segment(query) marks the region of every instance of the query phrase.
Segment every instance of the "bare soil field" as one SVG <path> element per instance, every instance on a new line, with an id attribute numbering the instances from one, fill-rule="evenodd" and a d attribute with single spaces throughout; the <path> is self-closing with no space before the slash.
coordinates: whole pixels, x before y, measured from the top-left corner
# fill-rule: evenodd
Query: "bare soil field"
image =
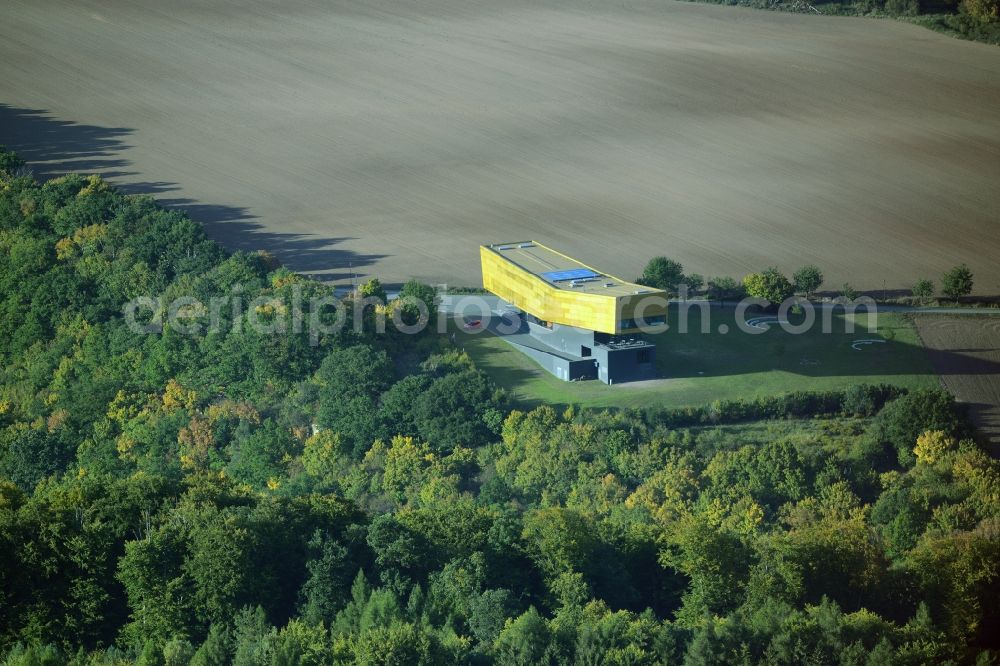
<path id="1" fill-rule="evenodd" d="M 668 254 L 698 273 L 735 275 L 775 264 L 788 271 L 809 262 L 824 267 L 831 288 L 848 281 L 860 289 L 902 288 L 964 260 L 976 272 L 978 294 L 1000 294 L 1000 50 L 898 22 L 785 14 L 673 2 L 558 0 L 182 0 L 166 3 L 143 0 L 7 0 L 0 24 L 0 142 L 22 152 L 43 176 L 70 170 L 99 171 L 121 184 L 186 208 L 229 248 L 269 249 L 292 268 L 346 282 L 353 274 L 377 274 L 389 284 L 412 277 L 470 285 L 479 282 L 478 243 L 536 238 L 629 279 L 652 254 Z"/>
<path id="2" fill-rule="evenodd" d="M 916 326 L 935 370 L 940 376 L 947 389 L 960 401 L 969 405 L 970 415 L 990 445 L 994 455 L 1000 455 L 1000 317 L 991 317 L 919 315 L 915 317 Z"/>

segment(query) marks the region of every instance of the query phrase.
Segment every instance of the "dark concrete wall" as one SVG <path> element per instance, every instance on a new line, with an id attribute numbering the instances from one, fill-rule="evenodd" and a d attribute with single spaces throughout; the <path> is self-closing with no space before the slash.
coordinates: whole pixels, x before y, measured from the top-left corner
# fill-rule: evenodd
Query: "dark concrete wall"
<path id="1" fill-rule="evenodd" d="M 651 379 L 655 378 L 656 374 L 655 365 L 655 345 L 642 347 L 615 350 L 604 347 L 595 348 L 595 357 L 598 362 L 598 379 L 610 384 Z M 646 352 L 648 362 L 639 362 L 639 356 L 641 352 Z"/>
<path id="2" fill-rule="evenodd" d="M 597 378 L 597 367 L 592 359 L 584 359 L 576 361 L 567 359 L 527 346 L 511 342 L 510 344 L 537 362 L 547 371 L 557 377 L 564 380 L 593 379 Z"/>
<path id="3" fill-rule="evenodd" d="M 575 356 L 581 356 L 583 347 L 589 348 L 591 356 L 579 361 L 572 361 L 534 349 L 518 345 L 523 351 L 543 365 L 550 372 L 561 379 L 570 379 L 594 377 L 609 384 L 650 379 L 656 377 L 655 362 L 656 347 L 652 345 L 615 349 L 599 344 L 595 339 L 595 332 L 556 324 L 549 328 L 528 320 L 529 332 L 533 338 L 548 347 Z M 647 361 L 639 362 L 641 353 L 646 355 Z"/>
<path id="4" fill-rule="evenodd" d="M 595 345 L 594 338 L 594 332 L 572 327 L 555 324 L 551 329 L 529 321 L 529 327 L 531 335 L 544 344 L 558 350 L 577 356 L 581 356 L 581 347 L 586 346 L 592 349 Z"/>

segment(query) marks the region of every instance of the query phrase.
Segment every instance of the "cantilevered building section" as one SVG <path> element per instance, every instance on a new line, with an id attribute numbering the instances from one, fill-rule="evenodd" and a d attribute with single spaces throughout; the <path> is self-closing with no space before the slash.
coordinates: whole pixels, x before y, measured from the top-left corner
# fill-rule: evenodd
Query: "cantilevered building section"
<path id="1" fill-rule="evenodd" d="M 480 248 L 484 287 L 526 314 L 527 321 L 520 332 L 504 337 L 555 375 L 566 380 L 596 378 L 609 384 L 655 377 L 655 346 L 637 336 L 639 324 L 654 325 L 665 322 L 667 297 L 665 292 L 630 283 L 592 268 L 534 241 L 486 245 Z"/>

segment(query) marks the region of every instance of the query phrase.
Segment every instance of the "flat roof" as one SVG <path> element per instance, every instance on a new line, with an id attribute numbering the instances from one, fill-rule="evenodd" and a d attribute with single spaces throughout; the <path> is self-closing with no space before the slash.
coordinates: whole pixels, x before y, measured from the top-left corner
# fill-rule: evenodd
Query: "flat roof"
<path id="1" fill-rule="evenodd" d="M 543 280 L 553 286 L 568 291 L 590 293 L 616 297 L 659 292 L 660 290 L 631 283 L 593 268 L 535 241 L 521 241 L 515 242 L 490 244 L 485 246 L 511 263 Z"/>

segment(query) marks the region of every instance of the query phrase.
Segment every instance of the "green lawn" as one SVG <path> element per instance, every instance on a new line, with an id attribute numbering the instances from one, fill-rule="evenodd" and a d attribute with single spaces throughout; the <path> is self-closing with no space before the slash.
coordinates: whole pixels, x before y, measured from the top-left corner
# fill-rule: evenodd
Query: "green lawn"
<path id="1" fill-rule="evenodd" d="M 477 364 L 526 406 L 542 403 L 591 407 L 693 406 L 706 404 L 718 399 L 743 398 L 800 390 L 832 390 L 858 383 L 889 383 L 911 388 L 937 386 L 937 382 L 914 329 L 905 315 L 880 314 L 878 334 L 867 333 L 865 313 L 857 316 L 855 333 L 845 333 L 845 317 L 835 315 L 831 333 L 822 333 L 819 318 L 810 332 L 794 336 L 775 325 L 765 332 L 754 335 L 736 330 L 733 311 L 712 309 L 710 332 L 700 333 L 700 317 L 696 309 L 689 315 L 689 333 L 679 333 L 677 310 L 672 308 L 668 331 L 648 337 L 657 344 L 657 367 L 660 378 L 655 381 L 607 386 L 597 381 L 565 382 L 558 380 L 504 341 L 488 332 L 472 333 L 457 330 L 457 339 Z M 867 346 L 856 352 L 851 346 L 857 339 L 882 338 L 886 343 Z M 724 335 L 717 331 L 720 324 L 727 324 L 731 331 Z"/>

